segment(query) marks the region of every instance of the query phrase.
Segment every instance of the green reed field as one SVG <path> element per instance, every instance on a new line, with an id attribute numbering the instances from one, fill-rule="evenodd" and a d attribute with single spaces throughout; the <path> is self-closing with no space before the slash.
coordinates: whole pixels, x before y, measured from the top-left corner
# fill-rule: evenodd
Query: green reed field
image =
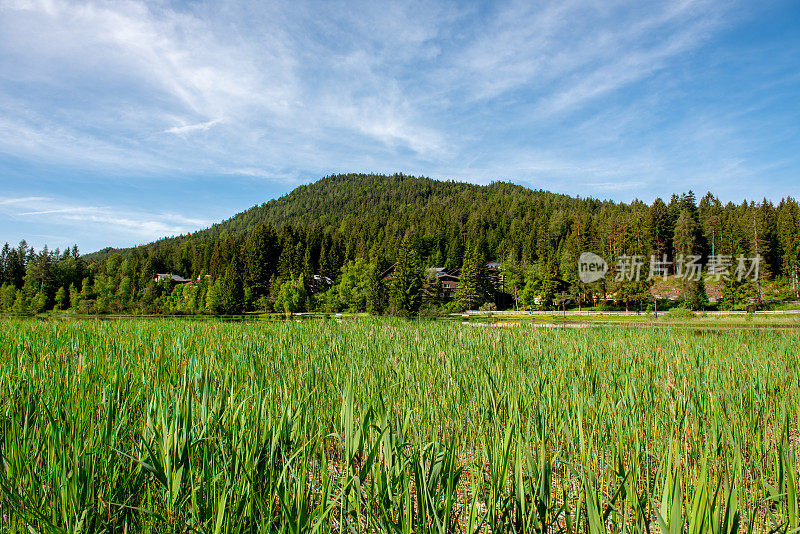
<path id="1" fill-rule="evenodd" d="M 590 532 L 796 532 L 798 528 L 798 415 L 800 396 L 800 333 L 796 329 L 699 331 L 681 327 L 550 329 L 522 325 L 511 328 L 478 327 L 452 323 L 372 319 L 258 323 L 193 322 L 176 320 L 48 321 L 2 319 L 0 331 L 0 532 Z"/>

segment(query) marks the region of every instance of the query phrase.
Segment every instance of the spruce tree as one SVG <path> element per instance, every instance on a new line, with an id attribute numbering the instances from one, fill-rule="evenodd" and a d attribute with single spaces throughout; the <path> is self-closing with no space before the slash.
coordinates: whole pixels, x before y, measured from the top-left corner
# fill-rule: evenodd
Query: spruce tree
<path id="1" fill-rule="evenodd" d="M 545 309 L 551 309 L 559 285 L 558 274 L 559 276 L 555 255 L 554 253 L 550 253 L 547 258 L 544 259 L 541 271 L 540 305 Z"/>
<path id="2" fill-rule="evenodd" d="M 486 299 L 489 284 L 483 255 L 481 254 L 477 244 L 468 247 L 464 260 L 459 281 L 459 286 L 456 292 L 455 299 L 458 308 L 462 310 L 477 309 Z"/>
<path id="3" fill-rule="evenodd" d="M 440 302 L 440 296 L 442 285 L 440 279 L 434 272 L 425 277 L 422 287 L 422 300 L 424 304 L 431 306 L 437 306 Z"/>
<path id="4" fill-rule="evenodd" d="M 701 276 L 698 280 L 689 281 L 688 286 L 688 291 L 686 295 L 685 304 L 687 308 L 694 310 L 702 310 L 708 305 L 709 301 L 706 293 L 704 280 Z"/>
<path id="5" fill-rule="evenodd" d="M 780 250 L 782 270 L 790 281 L 791 287 L 795 297 L 800 297 L 800 208 L 794 199 L 790 198 L 780 204 L 778 210 L 777 227 L 778 241 Z"/>
<path id="6" fill-rule="evenodd" d="M 278 253 L 278 245 L 277 236 L 272 226 L 263 224 L 256 227 L 247 239 L 244 249 L 244 280 L 247 286 L 251 288 L 254 301 L 269 292 L 269 280 L 275 271 Z"/>
<path id="7" fill-rule="evenodd" d="M 688 208 L 684 208 L 681 212 L 676 223 L 673 241 L 675 253 L 675 265 L 676 271 L 682 269 L 683 272 L 677 272 L 681 276 L 682 292 L 682 296 L 684 303 L 687 307 L 694 308 L 701 299 L 697 292 L 697 282 L 691 279 L 694 274 L 687 267 L 695 254 L 697 243 L 697 238 L 698 226 L 693 215 Z M 679 265 L 682 261 L 684 266 Z"/>
<path id="8" fill-rule="evenodd" d="M 216 300 L 218 311 L 225 314 L 237 314 L 242 313 L 244 305 L 244 293 L 241 274 L 236 261 L 234 257 L 230 262 L 226 269 L 224 277 L 220 281 L 220 285 L 217 287 Z"/>
<path id="9" fill-rule="evenodd" d="M 371 264 L 369 272 L 369 279 L 367 291 L 367 300 L 366 304 L 368 313 L 375 315 L 380 315 L 385 310 L 385 285 L 381 275 L 381 270 L 377 264 Z"/>
<path id="10" fill-rule="evenodd" d="M 420 263 L 418 255 L 408 239 L 404 237 L 399 249 L 391 286 L 391 301 L 395 315 L 406 316 L 417 311 L 420 301 L 420 291 L 422 284 L 422 276 Z"/>
<path id="11" fill-rule="evenodd" d="M 668 208 L 661 198 L 657 198 L 649 209 L 648 215 L 649 217 L 649 227 L 651 234 L 651 239 L 654 254 L 659 258 L 663 258 L 663 254 L 669 254 L 670 250 L 669 243 L 672 233 Z"/>

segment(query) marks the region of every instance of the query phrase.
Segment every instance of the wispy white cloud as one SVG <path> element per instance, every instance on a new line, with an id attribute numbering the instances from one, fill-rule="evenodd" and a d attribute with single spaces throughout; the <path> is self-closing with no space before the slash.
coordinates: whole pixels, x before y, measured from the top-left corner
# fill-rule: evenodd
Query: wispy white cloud
<path id="1" fill-rule="evenodd" d="M 23 144 L 33 154 L 38 146 L 42 157 L 57 159 L 68 153 L 96 162 L 150 170 L 168 167 L 215 173 L 244 157 L 259 168 L 282 158 L 284 167 L 303 157 L 308 167 L 325 167 L 340 154 L 369 149 L 374 163 L 413 155 L 418 161 L 441 165 L 464 151 L 465 132 L 453 130 L 445 115 L 462 112 L 463 105 L 517 91 L 531 92 L 536 113 L 559 113 L 646 76 L 668 59 L 699 43 L 711 9 L 705 2 L 683 2 L 655 8 L 644 16 L 633 15 L 635 24 L 610 20 L 625 10 L 611 3 L 605 11 L 584 0 L 546 3 L 535 8 L 521 1 L 490 9 L 488 27 L 468 25 L 461 36 L 459 28 L 474 12 L 437 5 L 398 4 L 387 10 L 366 2 L 360 5 L 331 5 L 312 22 L 303 13 L 321 8 L 277 3 L 269 6 L 200 4 L 192 9 L 128 0 L 113 3 L 60 0 L 15 2 L 6 9 L 6 49 L 25 50 L 24 57 L 10 55 L 6 78 L 19 83 L 34 83 L 48 90 L 65 89 L 99 96 L 89 106 L 73 98 L 54 115 L 36 106 L 9 105 L 6 109 L 28 109 L 7 131 L 24 131 L 3 140 L 11 151 Z M 183 147 L 149 137 L 154 125 L 178 138 L 209 130 L 220 123 L 220 116 L 226 117 L 227 128 L 219 128 L 194 149 L 204 153 L 200 159 Z M 638 44 L 649 33 L 666 34 L 662 42 Z M 48 40 L 35 37 L 47 31 Z M 316 150 L 302 150 L 310 142 Z"/>
<path id="2" fill-rule="evenodd" d="M 307 7 L 292 11 L 289 3 L 224 5 L 212 3 L 181 7 L 130 0 L 117 2 L 58 0 L 29 0 L 6 5 L 0 50 L 5 49 L 5 79 L 16 84 L 35 84 L 39 91 L 49 93 L 66 90 L 66 100 L 51 108 L 46 101 L 9 102 L 8 136 L 0 140 L 0 149 L 13 152 L 22 148 L 49 160 L 61 159 L 60 152 L 93 153 L 92 149 L 74 151 L 72 146 L 94 137 L 97 143 L 117 146 L 134 161 L 133 169 L 148 170 L 169 167 L 196 172 L 217 172 L 243 159 L 272 164 L 280 157 L 286 166 L 294 155 L 281 145 L 295 146 L 297 138 L 317 146 L 344 143 L 351 149 L 366 145 L 431 153 L 441 144 L 441 135 L 423 123 L 419 114 L 396 86 L 392 89 L 384 70 L 391 54 L 406 52 L 410 61 L 431 32 L 411 23 L 414 10 L 368 10 L 382 22 L 392 21 L 394 47 L 365 53 L 354 46 L 338 49 L 320 35 L 310 35 L 304 19 L 296 17 Z M 209 132 L 202 146 L 189 148 L 151 137 L 153 130 L 176 135 L 176 142 L 191 133 Z M 354 28 L 373 44 L 387 39 L 370 22 Z M 342 29 L 330 23 L 318 23 L 320 31 L 343 35 Z M 323 164 L 327 154 L 316 152 L 312 164 Z M 329 6 L 330 15 L 347 6 Z M 120 153 L 120 167 L 131 165 Z M 210 129 L 221 123 L 224 116 L 227 127 Z M 406 17 L 402 20 L 391 20 L 390 15 Z M 51 150 L 60 142 L 64 150 Z M 14 133 L 23 129 L 22 139 Z M 196 158 L 198 148 L 205 156 Z"/>
<path id="3" fill-rule="evenodd" d="M 221 122 L 219 119 L 209 121 L 181 126 L 175 126 L 164 130 L 164 133 L 169 133 L 179 135 L 196 132 L 209 130 L 211 127 Z"/>
<path id="4" fill-rule="evenodd" d="M 0 197 L 0 213 L 14 219 L 33 223 L 52 222 L 63 228 L 73 228 L 80 227 L 81 232 L 98 231 L 115 235 L 140 242 L 145 242 L 166 236 L 187 233 L 210 225 L 213 221 L 166 212 L 152 212 L 124 209 L 113 206 L 65 205 L 65 200 L 46 197 L 32 197 L 4 198 Z"/>
<path id="5" fill-rule="evenodd" d="M 791 112 L 755 121 L 751 118 L 790 100 L 797 91 L 797 68 L 766 76 L 753 91 L 759 97 L 735 106 L 719 104 L 728 94 L 698 97 L 713 75 L 704 73 L 727 60 L 711 43 L 747 11 L 739 0 L 611 1 L 572 0 L 504 1 L 481 5 L 437 1 L 381 3 L 358 0 L 320 3 L 297 0 L 170 3 L 136 0 L 11 0 L 0 3 L 0 156 L 85 172 L 103 180 L 160 181 L 200 177 L 209 188 L 230 188 L 230 182 L 273 182 L 283 189 L 330 172 L 397 171 L 484 182 L 502 178 L 578 194 L 641 196 L 707 181 L 725 186 L 724 175 L 752 181 L 767 167 L 752 156 L 797 135 Z M 191 227 L 154 212 L 121 215 L 111 228 L 150 228 L 168 233 Z M 29 208 L 27 218 L 48 217 L 98 225 L 116 214 L 98 205 L 63 213 L 38 213 L 59 207 Z M 795 156 L 785 155 L 783 170 L 799 164 Z M 796 60 L 791 50 L 780 57 L 784 65 Z"/>
<path id="6" fill-rule="evenodd" d="M 40 202 L 44 201 L 48 201 L 49 199 L 45 197 L 41 197 L 29 196 L 31 197 L 9 198 L 0 198 L 0 206 L 28 205 L 32 203 Z"/>

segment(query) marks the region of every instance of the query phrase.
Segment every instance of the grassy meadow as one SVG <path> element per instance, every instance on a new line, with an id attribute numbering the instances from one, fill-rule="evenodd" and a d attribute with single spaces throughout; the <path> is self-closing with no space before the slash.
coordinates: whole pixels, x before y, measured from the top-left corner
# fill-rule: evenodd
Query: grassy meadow
<path id="1" fill-rule="evenodd" d="M 0 532 L 492 532 L 714 532 L 795 532 L 798 528 L 798 416 L 800 409 L 800 330 L 704 330 L 666 325 L 656 328 L 609 326 L 558 329 L 521 325 L 512 328 L 361 318 L 357 319 L 236 323 L 166 320 L 77 321 L 0 319 Z"/>

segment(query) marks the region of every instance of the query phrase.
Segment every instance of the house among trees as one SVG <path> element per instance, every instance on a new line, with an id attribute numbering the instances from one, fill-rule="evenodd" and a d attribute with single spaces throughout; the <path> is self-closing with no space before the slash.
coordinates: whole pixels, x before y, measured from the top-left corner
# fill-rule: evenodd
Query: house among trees
<path id="1" fill-rule="evenodd" d="M 155 277 L 155 282 L 160 283 L 158 282 L 171 281 L 180 284 L 188 283 L 192 280 L 181 277 L 181 276 L 177 275 L 164 273 L 157 273 Z"/>
<path id="2" fill-rule="evenodd" d="M 444 272 L 436 274 L 441 284 L 441 291 L 440 295 L 443 300 L 448 300 L 454 298 L 459 285 L 459 281 L 460 279 L 459 274 L 444 271 Z M 453 270 L 460 272 L 460 270 Z"/>
<path id="3" fill-rule="evenodd" d="M 435 278 L 439 285 L 439 299 L 443 301 L 453 300 L 456 296 L 456 293 L 460 286 L 461 268 L 455 268 L 449 269 L 442 267 L 430 267 L 425 270 L 426 278 Z M 485 264 L 485 267 L 488 279 L 495 291 L 501 290 L 503 283 L 503 276 L 501 272 L 502 264 L 496 261 L 492 261 Z M 393 281 L 396 264 L 393 264 L 379 275 L 383 281 L 388 284 Z"/>
<path id="4" fill-rule="evenodd" d="M 307 283 L 309 292 L 312 294 L 327 290 L 329 288 L 334 285 L 334 280 L 329 277 L 323 275 L 313 274 Z"/>

